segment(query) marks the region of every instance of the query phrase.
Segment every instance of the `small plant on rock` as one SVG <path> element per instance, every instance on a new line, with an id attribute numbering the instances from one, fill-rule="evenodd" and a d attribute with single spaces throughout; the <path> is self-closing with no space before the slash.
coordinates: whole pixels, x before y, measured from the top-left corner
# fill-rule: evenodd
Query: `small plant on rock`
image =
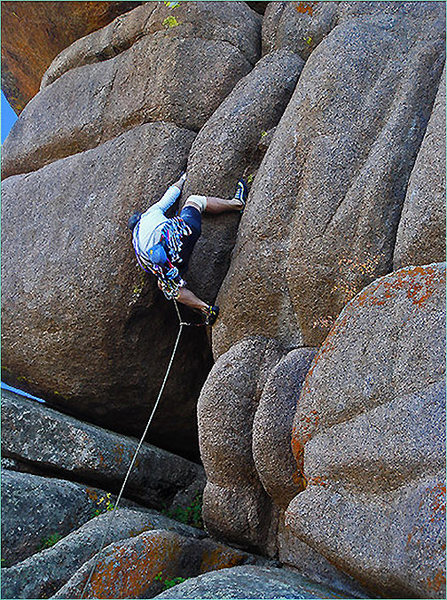
<path id="1" fill-rule="evenodd" d="M 110 493 L 106 493 L 106 495 L 99 498 L 97 501 L 98 508 L 94 511 L 94 517 L 98 516 L 101 514 L 105 513 L 105 512 L 114 510 L 114 505 L 111 500 L 111 495 Z"/>
<path id="2" fill-rule="evenodd" d="M 194 527 L 203 529 L 202 512 L 202 498 L 200 493 L 197 493 L 190 505 L 184 508 L 182 507 L 176 507 L 172 509 L 161 511 L 167 516 L 183 523 Z"/>
<path id="3" fill-rule="evenodd" d="M 176 577 L 172 579 L 166 579 L 163 581 L 162 572 L 160 571 L 155 575 L 154 580 L 154 581 L 158 581 L 163 582 L 163 592 L 164 591 L 173 587 L 178 584 L 183 582 L 187 580 L 186 579 L 182 577 Z"/>
<path id="4" fill-rule="evenodd" d="M 61 540 L 63 536 L 56 532 L 45 538 L 42 538 L 40 547 L 38 548 L 41 550 L 49 548 L 53 546 L 59 541 Z"/>
<path id="5" fill-rule="evenodd" d="M 176 577 L 172 579 L 166 579 L 163 584 L 164 586 L 164 591 L 171 588 L 180 583 L 182 583 L 187 580 L 186 579 L 182 577 Z"/>

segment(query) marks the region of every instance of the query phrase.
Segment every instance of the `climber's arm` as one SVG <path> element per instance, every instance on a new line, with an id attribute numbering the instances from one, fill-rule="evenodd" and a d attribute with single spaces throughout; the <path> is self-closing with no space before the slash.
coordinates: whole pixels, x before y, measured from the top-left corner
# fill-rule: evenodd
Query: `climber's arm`
<path id="1" fill-rule="evenodd" d="M 178 291 L 178 295 L 176 298 L 179 302 L 193 309 L 199 310 L 202 312 L 206 313 L 206 309 L 208 309 L 208 305 L 197 297 L 195 294 L 185 287 L 179 286 Z M 158 279 L 158 286 L 161 291 L 163 291 L 163 285 L 160 279 Z"/>
<path id="2" fill-rule="evenodd" d="M 185 178 L 184 174 L 180 179 L 170 186 L 163 196 L 152 208 L 157 208 L 161 210 L 163 214 L 173 205 L 180 195 L 184 184 Z"/>

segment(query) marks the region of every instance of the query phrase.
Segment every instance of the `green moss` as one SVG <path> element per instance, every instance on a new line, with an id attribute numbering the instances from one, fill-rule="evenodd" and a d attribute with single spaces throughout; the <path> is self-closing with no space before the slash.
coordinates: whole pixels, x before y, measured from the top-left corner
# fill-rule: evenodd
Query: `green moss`
<path id="1" fill-rule="evenodd" d="M 56 532 L 45 538 L 42 538 L 41 543 L 39 550 L 42 550 L 54 546 L 57 542 L 61 540 L 63 536 Z"/>
<path id="2" fill-rule="evenodd" d="M 190 505 L 184 508 L 180 507 L 176 507 L 171 509 L 161 511 L 167 516 L 183 523 L 194 527 L 203 529 L 202 512 L 202 498 L 200 493 L 198 493 Z"/>

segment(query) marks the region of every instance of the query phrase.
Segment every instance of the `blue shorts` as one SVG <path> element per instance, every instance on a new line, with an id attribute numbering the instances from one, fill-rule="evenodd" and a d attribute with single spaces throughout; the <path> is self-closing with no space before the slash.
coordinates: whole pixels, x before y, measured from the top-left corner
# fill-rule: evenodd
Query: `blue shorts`
<path id="1" fill-rule="evenodd" d="M 190 205 L 184 207 L 179 215 L 191 229 L 192 232 L 189 236 L 185 236 L 182 241 L 183 243 L 182 248 L 180 253 L 181 263 L 173 263 L 178 267 L 181 277 L 186 272 L 188 267 L 190 258 L 194 247 L 201 234 L 202 216 L 200 210 Z"/>

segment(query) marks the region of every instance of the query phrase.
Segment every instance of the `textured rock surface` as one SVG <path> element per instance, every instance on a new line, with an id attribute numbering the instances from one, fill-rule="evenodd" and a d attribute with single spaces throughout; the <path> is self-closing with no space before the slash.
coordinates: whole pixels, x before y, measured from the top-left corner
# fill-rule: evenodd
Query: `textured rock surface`
<path id="1" fill-rule="evenodd" d="M 78 40 L 59 54 L 52 63 L 42 79 L 41 88 L 46 87 L 67 71 L 73 68 L 106 60 L 127 49 L 142 37 L 164 31 L 167 37 L 196 37 L 211 41 L 217 39 L 240 50 L 249 63 L 253 65 L 259 58 L 259 44 L 257 39 L 260 28 L 260 19 L 239 2 L 224 5 L 225 12 L 218 6 L 205 2 L 199 5 L 180 4 L 173 9 L 165 6 L 163 2 L 151 2 L 117 19 L 113 23 L 92 35 Z M 247 21 L 241 29 L 237 21 L 243 16 Z M 171 16 L 171 25 L 167 22 Z M 180 30 L 175 28 L 181 26 Z"/>
<path id="2" fill-rule="evenodd" d="M 336 25 L 339 7 L 339 2 L 332 1 L 328 2 L 270 2 L 267 7 L 263 21 L 262 44 L 263 55 L 275 50 L 285 48 L 298 53 L 302 58 L 307 59 L 311 53 L 322 40 Z"/>
<path id="3" fill-rule="evenodd" d="M 116 490 L 120 488 L 137 445 L 137 441 L 79 421 L 7 391 L 2 391 L 2 456 L 20 460 L 59 477 L 66 477 Z M 139 452 L 137 460 L 126 485 L 125 496 L 144 504 L 158 508 L 170 505 L 177 494 L 195 482 L 195 492 L 205 485 L 205 477 L 201 466 L 144 443 Z"/>
<path id="4" fill-rule="evenodd" d="M 262 393 L 253 423 L 252 433 L 253 437 L 252 448 L 256 469 L 264 488 L 277 506 L 284 509 L 301 488 L 303 484 L 297 472 L 296 464 L 291 449 L 291 439 L 293 418 L 303 382 L 312 361 L 316 353 L 316 349 L 302 348 L 289 353 L 272 369 Z"/>
<path id="5" fill-rule="evenodd" d="M 23 2 L 8 1 L 1 6 L 2 67 L 1 82 L 2 89 L 14 110 L 19 113 L 30 99 L 38 92 L 41 78 L 55 56 L 75 40 L 104 26 L 122 13 L 131 10 L 141 2 L 72 2 L 65 4 L 58 2 L 36 2 L 24 4 Z"/>
<path id="6" fill-rule="evenodd" d="M 48 597 L 58 591 L 84 563 L 93 557 L 99 549 L 107 528 L 107 523 L 113 514 L 105 513 L 89 521 L 75 531 L 69 534 L 52 547 L 42 551 L 9 568 L 3 568 L 1 574 L 2 598 L 37 598 Z M 172 530 L 184 535 L 195 537 L 204 537 L 205 533 L 182 524 L 155 512 L 143 512 L 126 509 L 118 509 L 113 517 L 113 525 L 104 539 L 105 547 L 111 543 L 136 536 L 145 531 L 156 529 Z"/>
<path id="7" fill-rule="evenodd" d="M 405 266 L 427 264 L 445 260 L 446 218 L 445 204 L 446 190 L 446 80 L 445 69 L 440 83 L 433 110 L 424 139 L 411 175 L 398 230 L 394 258 L 394 268 L 397 269 Z"/>
<path id="8" fill-rule="evenodd" d="M 97 502 L 100 491 L 74 483 L 58 479 L 50 479 L 26 473 L 19 473 L 12 471 L 2 471 L 2 505 L 1 509 L 2 519 L 1 527 L 2 545 L 2 556 L 8 566 L 22 560 L 38 551 L 41 547 L 44 540 L 56 533 L 62 536 L 76 529 L 90 519 L 98 507 Z"/>
<path id="9" fill-rule="evenodd" d="M 178 328 L 178 320 L 173 306 L 164 301 L 153 277 L 143 275 L 136 265 L 126 221 L 134 209 L 148 206 L 156 201 L 184 167 L 194 134 L 168 123 L 153 123 L 138 127 L 94 149 L 53 163 L 35 173 L 8 178 L 2 187 L 3 258 L 2 281 L 2 305 L 3 377 L 10 383 L 26 384 L 33 392 L 78 416 L 84 416 L 100 425 L 140 436 L 159 390 L 172 350 Z M 162 447 L 191 456 L 195 455 L 196 426 L 195 401 L 210 364 L 205 333 L 201 328 L 188 328 L 182 335 L 178 352 L 162 401 L 147 440 Z"/>
<path id="10" fill-rule="evenodd" d="M 271 501 L 262 486 L 254 464 L 252 449 L 252 426 L 260 395 L 270 370 L 282 357 L 284 351 L 277 343 L 258 338 L 242 341 L 220 358 L 214 366 L 202 390 L 198 403 L 199 435 L 201 454 L 207 477 L 207 483 L 204 495 L 203 515 L 208 531 L 222 539 L 255 548 L 262 548 L 266 543 L 271 522 Z"/>
<path id="11" fill-rule="evenodd" d="M 155 598 L 188 598 L 237 599 L 242 597 L 247 598 L 265 599 L 282 598 L 298 599 L 317 598 L 340 598 L 339 594 L 327 587 L 319 585 L 302 577 L 297 573 L 289 570 L 263 566 L 255 566 L 247 565 L 205 574 L 180 584 L 173 589 L 161 593 Z M 344 595 L 343 598 L 364 597 L 360 596 Z"/>
<path id="12" fill-rule="evenodd" d="M 316 550 L 305 543 L 294 535 L 289 528 L 285 526 L 284 519 L 284 511 L 281 511 L 276 532 L 277 556 L 278 560 L 284 565 L 288 565 L 297 570 L 301 575 L 307 579 L 339 593 L 340 597 L 370 597 L 368 591 L 356 581 L 338 568 L 324 557 Z"/>
<path id="13" fill-rule="evenodd" d="M 238 177 L 247 177 L 255 172 L 263 156 L 257 149 L 257 143 L 263 133 L 276 126 L 285 109 L 294 89 L 304 63 L 298 56 L 288 51 L 280 51 L 271 54 L 258 62 L 253 70 L 240 81 L 199 132 L 192 146 L 188 161 L 187 180 L 183 196 L 186 200 L 189 193 L 194 193 L 222 197 L 233 197 Z M 202 233 L 191 260 L 188 281 L 199 296 L 210 302 L 215 299 L 230 262 L 230 253 L 234 245 L 240 216 L 235 213 L 222 216 L 204 216 Z"/>
<path id="14" fill-rule="evenodd" d="M 245 336 L 260 335 L 277 339 L 286 346 L 315 346 L 321 343 L 344 305 L 360 290 L 376 278 L 391 271 L 396 233 L 408 181 L 430 114 L 444 63 L 445 7 L 440 3 L 388 3 L 386 10 L 367 2 L 348 4 L 334 29 L 314 50 L 305 65 L 295 90 L 253 183 L 247 207 L 242 217 L 231 265 L 218 296 L 222 314 L 213 331 L 213 346 L 216 358 Z"/>
<path id="15" fill-rule="evenodd" d="M 445 343 L 442 333 L 445 329 L 445 264 L 406 268 L 379 279 L 362 291 L 344 309 L 319 352 L 307 376 L 295 415 L 293 445 L 298 465 L 307 478 L 308 487 L 289 504 L 286 522 L 297 536 L 318 550 L 332 562 L 380 594 L 394 596 L 407 593 L 409 597 L 444 598 L 445 594 Z"/>
<path id="16" fill-rule="evenodd" d="M 163 589 L 162 582 L 177 577 L 191 577 L 207 571 L 226 568 L 252 561 L 253 557 L 247 554 L 216 543 L 208 539 L 200 540 L 188 538 L 171 531 L 158 530 L 147 532 L 129 540 L 109 545 L 103 552 L 91 581 L 85 591 L 86 597 L 105 598 L 151 598 Z M 91 569 L 94 559 L 87 562 L 52 598 L 75 598 L 80 596 Z"/>
<path id="17" fill-rule="evenodd" d="M 29 103 L 9 135 L 2 152 L 2 177 L 38 169 L 49 162 L 93 147 L 141 123 L 160 120 L 173 122 L 182 127 L 197 131 L 207 120 L 241 77 L 251 70 L 259 52 L 260 17 L 243 2 L 227 4 L 194 2 L 179 6 L 175 13 L 178 25 L 174 27 L 163 27 L 164 18 L 172 15 L 169 9 L 162 2 L 145 4 L 123 18 L 126 23 L 137 15 L 140 27 L 146 23 L 150 30 L 135 32 L 135 26 L 124 27 L 124 35 L 129 34 L 131 39 L 120 40 L 114 51 L 119 53 L 111 58 L 106 57 L 109 40 L 102 29 L 76 44 L 73 64 L 82 64 L 86 48 L 93 46 L 95 62 L 71 69 L 43 90 Z M 240 50 L 235 39 L 245 40 Z"/>

